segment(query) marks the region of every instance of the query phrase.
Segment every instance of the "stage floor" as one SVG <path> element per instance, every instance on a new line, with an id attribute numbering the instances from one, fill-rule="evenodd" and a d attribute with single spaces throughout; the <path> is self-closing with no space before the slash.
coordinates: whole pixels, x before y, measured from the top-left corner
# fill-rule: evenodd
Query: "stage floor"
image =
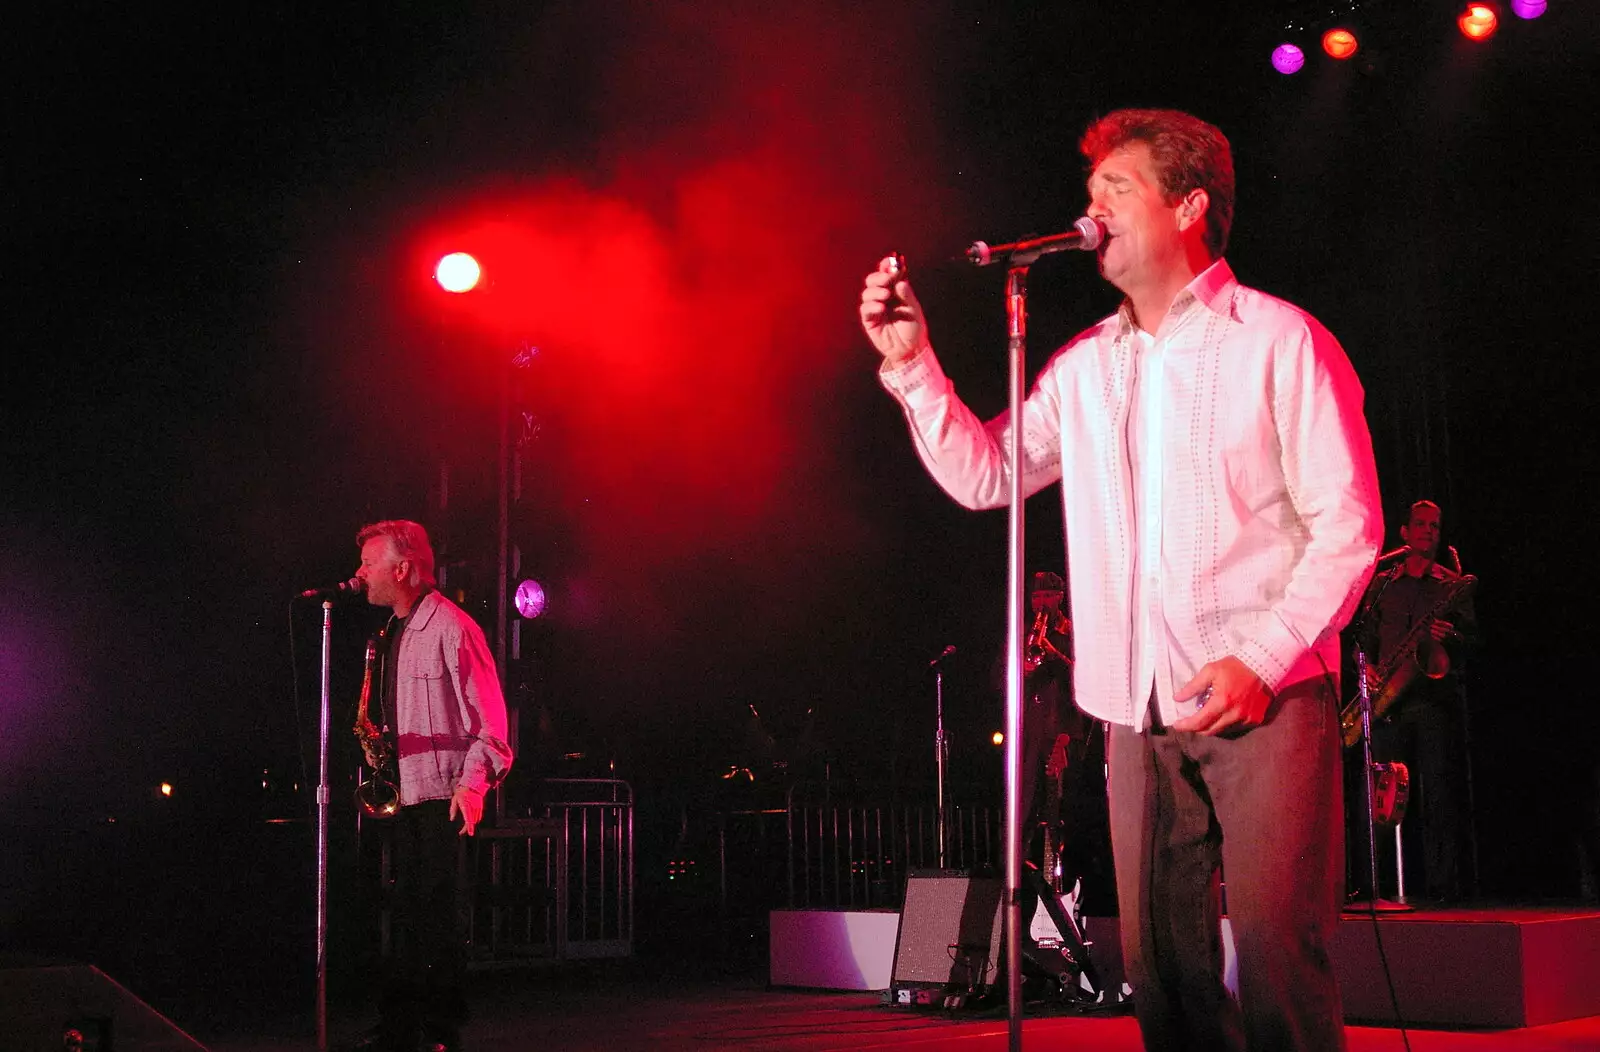
<path id="1" fill-rule="evenodd" d="M 816 1052 L 869 1049 L 927 1052 L 997 1052 L 1007 1047 L 1006 1018 L 881 1007 L 877 994 L 774 991 L 749 978 L 686 977 L 669 969 L 624 962 L 595 962 L 566 973 L 529 971 L 480 975 L 474 997 L 476 1015 L 468 1036 L 473 1052 L 584 1052 L 615 1049 L 684 1050 L 750 1049 L 759 1052 Z M 1417 1052 L 1592 1052 L 1600 1047 L 1600 1016 L 1543 1026 L 1494 1031 L 1410 1030 L 1410 1047 Z M 1132 1017 L 1035 1016 L 1024 1019 L 1023 1047 L 1092 1049 L 1098 1052 L 1137 1052 L 1142 1046 Z M 317 1044 L 310 1010 L 303 1015 L 193 1032 L 211 1052 L 313 1052 Z M 1405 1047 L 1397 1029 L 1350 1026 L 1347 1031 L 1351 1052 L 1387 1052 Z M 366 1018 L 333 1016 L 329 1027 L 335 1040 L 360 1029 Z"/>

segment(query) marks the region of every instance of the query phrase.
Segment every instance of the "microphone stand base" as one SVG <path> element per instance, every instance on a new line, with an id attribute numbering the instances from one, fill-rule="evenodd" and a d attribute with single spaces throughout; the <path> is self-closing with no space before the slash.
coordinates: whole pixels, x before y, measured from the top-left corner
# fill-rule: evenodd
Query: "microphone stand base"
<path id="1" fill-rule="evenodd" d="M 1381 914 L 1415 912 L 1415 907 L 1408 903 L 1379 898 L 1375 903 L 1367 900 L 1359 899 L 1351 900 L 1344 905 L 1342 912 L 1349 913 L 1369 914 L 1375 912 Z"/>

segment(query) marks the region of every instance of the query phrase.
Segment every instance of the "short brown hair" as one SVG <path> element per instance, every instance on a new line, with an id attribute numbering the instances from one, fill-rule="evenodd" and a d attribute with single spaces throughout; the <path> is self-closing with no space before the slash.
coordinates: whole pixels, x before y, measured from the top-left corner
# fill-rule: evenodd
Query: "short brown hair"
<path id="1" fill-rule="evenodd" d="M 413 586 L 430 587 L 436 586 L 435 569 L 435 558 L 427 532 L 421 524 L 408 520 L 385 520 L 364 526 L 358 533 L 357 546 L 364 546 L 367 541 L 376 537 L 385 537 L 390 541 L 398 558 L 410 561 L 412 568 L 410 582 Z"/>
<path id="2" fill-rule="evenodd" d="M 1431 500 L 1425 498 L 1416 500 L 1409 506 L 1406 519 L 1406 523 L 1408 526 L 1418 508 L 1432 508 L 1438 518 L 1442 521 L 1442 512 L 1438 504 Z"/>
<path id="3" fill-rule="evenodd" d="M 1205 189 L 1209 199 L 1204 235 L 1205 243 L 1214 259 L 1224 255 L 1234 216 L 1235 180 L 1230 144 L 1220 129 L 1189 114 L 1175 110 L 1153 109 L 1122 109 L 1097 119 L 1086 131 L 1079 145 L 1091 171 L 1110 153 L 1134 143 L 1144 143 L 1149 149 L 1167 204 L 1172 205 L 1193 189 Z"/>

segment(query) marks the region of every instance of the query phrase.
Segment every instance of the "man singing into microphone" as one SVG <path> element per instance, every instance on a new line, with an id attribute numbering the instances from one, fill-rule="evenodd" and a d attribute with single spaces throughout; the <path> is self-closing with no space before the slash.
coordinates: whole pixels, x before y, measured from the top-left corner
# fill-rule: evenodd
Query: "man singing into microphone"
<path id="1" fill-rule="evenodd" d="M 504 779 L 513 761 L 507 738 L 507 712 L 495 665 L 480 626 L 464 611 L 435 590 L 435 559 L 426 530 L 415 521 L 389 520 L 366 526 L 358 534 L 362 560 L 356 573 L 371 604 L 394 610 L 384 633 L 382 712 L 398 760 L 400 811 L 393 821 L 392 859 L 395 879 L 391 932 L 393 946 L 380 1002 L 379 1026 L 347 1048 L 383 1052 L 459 1051 L 467 1010 L 459 879 L 460 836 L 472 836 L 483 815 L 485 793 Z"/>
<path id="2" fill-rule="evenodd" d="M 1382 536 L 1378 488 L 1359 382 L 1337 341 L 1309 314 L 1238 282 L 1223 256 L 1233 216 L 1234 178 L 1230 146 L 1220 130 L 1183 112 L 1123 109 L 1092 124 L 1080 144 L 1088 163 L 1088 215 L 1106 229 L 1098 254 L 1101 274 L 1126 295 L 1119 310 L 1060 348 L 1038 377 L 1023 409 L 1023 491 L 1062 484 L 1076 641 L 1075 696 L 1080 708 L 1110 723 L 1111 817 L 1124 959 L 1147 1049 L 1340 1049 L 1343 1017 L 1327 945 L 1341 908 L 1343 843 L 1337 689 L 1338 635 L 1360 596 Z M 976 509 L 1006 505 L 1012 423 L 1005 413 L 985 425 L 961 402 L 936 360 L 914 292 L 887 260 L 866 281 L 860 309 L 864 329 L 882 356 L 881 381 L 902 405 L 919 455 L 934 478 L 959 504 Z M 1226 880 L 1226 902 L 1238 964 L 1238 1001 L 1223 984 L 1219 878 Z"/>

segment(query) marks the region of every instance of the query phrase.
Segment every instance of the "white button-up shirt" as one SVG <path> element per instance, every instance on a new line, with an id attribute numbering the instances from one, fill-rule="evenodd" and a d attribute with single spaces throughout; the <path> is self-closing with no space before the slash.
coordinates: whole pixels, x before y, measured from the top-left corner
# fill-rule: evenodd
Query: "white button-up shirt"
<path id="1" fill-rule="evenodd" d="M 1313 317 L 1281 300 L 1239 284 L 1225 261 L 1218 260 L 1182 291 L 1152 337 L 1138 332 L 1127 306 L 1067 343 L 1043 369 L 1024 405 L 1023 490 L 1028 495 L 1061 480 L 1076 650 L 1075 699 L 1090 715 L 1139 728 L 1148 724 L 1152 691 L 1167 723 L 1195 709 L 1175 706 L 1171 695 L 1208 662 L 1234 655 L 1273 689 L 1339 671 L 1338 636 L 1360 597 L 1382 538 L 1381 509 L 1361 386 L 1340 345 Z M 937 483 L 969 508 L 996 508 L 1008 503 L 1011 429 L 1008 412 L 984 424 L 960 401 L 929 347 L 895 369 L 885 366 L 880 379 L 905 409 L 919 455 Z"/>

